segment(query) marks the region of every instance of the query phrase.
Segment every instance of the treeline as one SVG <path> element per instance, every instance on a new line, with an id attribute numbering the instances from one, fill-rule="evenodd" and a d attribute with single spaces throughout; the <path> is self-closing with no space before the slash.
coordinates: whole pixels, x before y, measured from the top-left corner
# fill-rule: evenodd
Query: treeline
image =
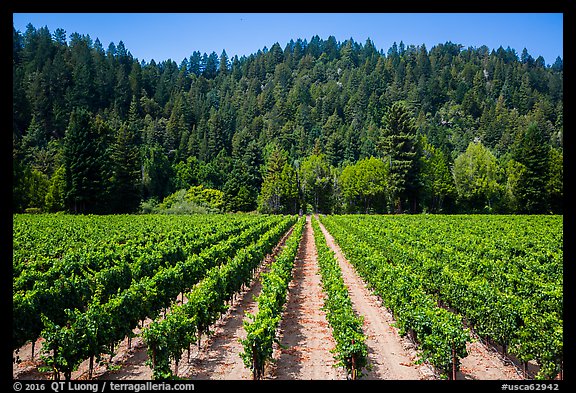
<path id="1" fill-rule="evenodd" d="M 29 25 L 24 33 L 13 30 L 13 211 L 66 211 L 80 213 L 119 213 L 157 210 L 166 199 L 185 204 L 189 195 L 213 195 L 218 201 L 208 201 L 207 210 L 294 213 L 301 209 L 325 212 L 459 212 L 562 213 L 563 183 L 563 63 L 559 56 L 551 66 L 541 57 L 534 59 L 525 48 L 519 56 L 513 49 L 468 48 L 449 42 L 431 47 L 395 44 L 388 51 L 378 50 L 369 39 L 363 45 L 351 39 L 338 43 L 334 37 L 291 40 L 283 49 L 278 43 L 249 56 L 229 58 L 224 50 L 220 55 L 195 52 L 179 64 L 172 60 L 143 62 L 133 57 L 121 41 L 104 48 L 99 39 L 58 29 L 54 32 Z"/>

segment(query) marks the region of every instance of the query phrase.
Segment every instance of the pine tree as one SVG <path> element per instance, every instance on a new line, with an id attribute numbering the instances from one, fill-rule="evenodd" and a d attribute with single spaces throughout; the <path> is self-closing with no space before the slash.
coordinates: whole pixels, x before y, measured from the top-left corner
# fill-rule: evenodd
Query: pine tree
<path id="1" fill-rule="evenodd" d="M 90 213 L 97 212 L 104 208 L 106 204 L 107 179 L 106 166 L 106 146 L 105 138 L 97 130 L 91 115 L 86 109 L 78 108 L 72 112 L 64 140 L 63 154 L 66 183 L 66 198 L 68 208 L 76 213 Z"/>
<path id="2" fill-rule="evenodd" d="M 228 56 L 225 50 L 223 50 L 220 56 L 219 61 L 219 65 L 218 70 L 219 74 L 226 75 L 228 74 L 230 65 L 229 66 L 229 61 Z"/>
<path id="3" fill-rule="evenodd" d="M 547 189 L 551 212 L 555 214 L 563 214 L 563 154 L 556 149 L 550 149 L 549 166 Z"/>
<path id="4" fill-rule="evenodd" d="M 286 152 L 277 147 L 275 147 L 266 163 L 266 172 L 263 177 L 263 181 L 259 198 L 258 199 L 258 210 L 263 213 L 272 214 L 280 213 L 282 209 L 282 196 L 281 173 L 285 163 L 286 163 Z"/>
<path id="5" fill-rule="evenodd" d="M 547 192 L 548 175 L 549 167 L 550 147 L 547 143 L 542 128 L 535 123 L 531 123 L 525 131 L 519 138 L 516 143 L 514 154 L 514 159 L 524 165 L 525 169 L 522 177 L 519 182 L 519 200 L 521 212 L 531 214 L 538 214 L 547 213 L 549 206 Z"/>
<path id="6" fill-rule="evenodd" d="M 26 155 L 28 162 L 32 161 L 36 153 L 40 150 L 45 149 L 48 143 L 47 138 L 45 127 L 37 121 L 36 115 L 33 115 L 31 123 L 22 139 L 22 149 Z"/>
<path id="7" fill-rule="evenodd" d="M 243 161 L 238 159 L 233 161 L 232 169 L 222 189 L 224 195 L 226 210 L 234 212 L 241 211 L 245 212 L 255 210 L 257 201 L 258 190 L 254 185 L 254 176 L 250 168 L 250 166 Z"/>
<path id="8" fill-rule="evenodd" d="M 143 146 L 143 155 L 142 162 L 143 168 L 142 185 L 143 199 L 155 198 L 158 202 L 174 191 L 172 184 L 178 184 L 176 171 L 173 171 L 168 158 L 159 144 L 152 144 Z M 193 185 L 188 183 L 182 187 L 176 187 L 176 189 L 187 188 Z"/>
<path id="9" fill-rule="evenodd" d="M 194 157 L 203 169 L 198 179 L 210 187 L 226 187 L 228 200 L 252 201 L 262 185 L 263 146 L 274 140 L 288 153 L 287 162 L 307 162 L 307 156 L 325 154 L 330 189 L 323 193 L 330 197 L 315 204 L 311 193 L 306 200 L 319 209 L 336 211 L 342 198 L 331 166 L 344 167 L 374 155 L 392 165 L 388 181 L 392 189 L 388 210 L 416 211 L 423 207 L 439 209 L 438 194 L 425 184 L 440 171 L 446 178 L 446 164 L 463 152 L 477 137 L 506 166 L 532 120 L 537 122 L 545 138 L 541 144 L 557 149 L 548 160 L 546 196 L 537 196 L 532 177 L 541 178 L 541 170 L 519 172 L 516 177 L 506 172 L 516 202 L 531 201 L 533 211 L 558 211 L 561 207 L 561 170 L 563 140 L 563 63 L 560 57 L 548 68 L 541 56 L 534 60 L 525 50 L 520 54 L 509 48 L 489 52 L 486 47 L 466 48 L 449 42 L 431 47 L 396 44 L 387 52 L 376 49 L 368 39 L 363 46 L 352 39 L 340 43 L 334 38 L 290 41 L 283 50 L 279 43 L 250 55 L 229 59 L 225 51 L 201 55 L 197 50 L 179 65 L 171 60 L 145 62 L 134 59 L 122 42 L 110 44 L 105 52 L 100 41 L 74 32 L 68 44 L 62 28 L 51 34 L 45 26 L 37 30 L 30 24 L 23 34 L 13 29 L 13 203 L 16 210 L 23 211 L 34 197 L 30 185 L 41 177 L 33 169 L 51 179 L 62 163 L 66 130 L 77 127 L 70 123 L 72 111 L 80 107 L 107 120 L 105 128 L 93 123 L 84 140 L 71 143 L 78 148 L 93 142 L 90 161 L 76 163 L 76 177 L 84 167 L 83 179 L 102 183 L 90 193 L 73 186 L 78 212 L 108 212 L 115 197 L 110 183 L 114 173 L 111 151 L 122 124 L 136 131 L 136 145 L 144 144 L 142 151 L 148 154 L 154 148 L 154 159 L 148 157 L 141 174 L 146 185 L 144 197 L 165 195 L 182 179 L 172 178 L 189 157 Z M 392 130 L 388 109 L 398 100 L 406 100 L 409 115 L 417 116 L 417 133 L 425 134 L 433 147 L 442 150 L 443 159 L 435 154 L 419 161 L 418 141 L 411 138 L 415 131 Z M 64 167 L 68 183 L 73 160 L 69 154 Z M 479 200 L 479 206 L 461 205 L 465 209 L 482 210 L 486 200 Z M 232 180 L 232 172 L 245 175 L 240 182 Z M 516 161 L 509 169 L 531 167 Z M 73 199 L 66 199 L 66 206 L 73 210 Z M 109 128 L 104 138 L 97 129 Z"/>
<path id="10" fill-rule="evenodd" d="M 142 183 L 141 162 L 138 144 L 137 143 L 137 135 L 134 129 L 124 123 L 117 132 L 114 144 L 113 144 L 111 157 L 113 166 L 112 185 L 114 211 L 121 213 L 128 213 L 135 212 L 139 205 L 142 192 Z"/>
<path id="11" fill-rule="evenodd" d="M 218 65 L 219 61 L 218 56 L 215 52 L 210 52 L 212 53 L 208 56 L 204 58 L 206 59 L 204 70 L 203 68 L 203 76 L 207 79 L 212 79 L 216 77 L 218 69 Z"/>
<path id="12" fill-rule="evenodd" d="M 420 187 L 418 178 L 419 172 L 419 148 L 417 134 L 417 129 L 406 105 L 402 102 L 395 102 L 382 119 L 385 128 L 381 129 L 380 146 L 381 155 L 384 159 L 389 161 L 389 188 L 390 208 L 397 212 L 402 212 L 405 207 L 415 212 Z"/>

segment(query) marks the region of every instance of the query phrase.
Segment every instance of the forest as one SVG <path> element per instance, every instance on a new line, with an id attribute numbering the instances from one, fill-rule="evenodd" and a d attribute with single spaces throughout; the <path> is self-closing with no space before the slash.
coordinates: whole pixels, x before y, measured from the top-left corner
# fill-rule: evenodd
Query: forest
<path id="1" fill-rule="evenodd" d="M 75 32 L 69 35 L 62 29 L 36 28 L 30 24 L 23 33 L 13 28 L 13 212 L 65 212 L 83 214 L 139 213 L 191 213 L 252 211 L 291 214 L 306 210 L 324 213 L 464 213 L 563 214 L 563 63 L 560 57 L 548 66 L 542 57 L 533 58 L 525 48 L 520 54 L 510 48 L 467 47 L 450 41 L 430 47 L 394 43 L 388 50 L 376 48 L 370 39 L 360 43 L 351 38 L 339 43 L 334 37 L 299 38 L 286 43 L 276 43 L 248 56 L 193 52 L 179 63 L 171 59 L 146 62 L 133 57 L 122 41 L 105 46 L 98 40 Z"/>

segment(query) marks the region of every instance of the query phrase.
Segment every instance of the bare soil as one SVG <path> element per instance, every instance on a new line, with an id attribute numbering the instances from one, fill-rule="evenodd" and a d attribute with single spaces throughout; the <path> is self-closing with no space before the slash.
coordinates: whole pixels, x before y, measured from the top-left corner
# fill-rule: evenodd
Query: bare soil
<path id="1" fill-rule="evenodd" d="M 127 337 L 115 347 L 115 353 L 111 359 L 109 355 L 103 355 L 100 362 L 94 361 L 92 373 L 92 379 L 151 379 L 152 373 L 150 369 L 145 363 L 148 358 L 145 345 L 142 338 L 138 335 L 141 329 L 137 328 L 133 330 L 136 336 L 132 338 L 129 346 Z M 39 338 L 35 345 L 34 354 L 34 358 L 32 358 L 31 348 L 32 344 L 28 343 L 19 349 L 17 356 L 22 360 L 18 363 L 13 363 L 13 378 L 24 380 L 44 380 L 52 378 L 52 373 L 39 371 L 40 367 L 44 366 L 40 356 L 43 339 Z M 79 369 L 72 373 L 72 380 L 85 380 L 89 379 L 89 360 L 86 360 L 80 364 Z M 145 327 L 152 321 L 148 319 L 144 323 Z"/>
<path id="2" fill-rule="evenodd" d="M 245 338 L 246 333 L 242 326 L 246 313 L 257 313 L 257 304 L 253 299 L 262 291 L 259 278 L 261 273 L 268 270 L 269 266 L 284 246 L 286 240 L 292 232 L 291 228 L 281 239 L 271 253 L 267 255 L 254 277 L 253 284 L 235 296 L 228 310 L 212 328 L 210 336 L 201 336 L 200 347 L 195 346 L 189 353 L 184 353 L 176 371 L 176 364 L 171 364 L 179 378 L 187 378 L 195 380 L 244 380 L 252 378 L 250 370 L 245 367 L 239 354 L 244 350 L 239 340 Z M 148 358 L 145 345 L 143 344 L 132 357 L 126 370 L 122 368 L 115 372 L 110 372 L 104 375 L 104 379 L 152 379 L 152 370 L 144 363 Z"/>
<path id="3" fill-rule="evenodd" d="M 308 215 L 293 271 L 293 279 L 289 287 L 288 297 L 280 326 L 280 346 L 275 354 L 275 365 L 271 372 L 273 378 L 284 380 L 339 380 L 346 379 L 345 373 L 337 366 L 333 354 L 329 351 L 336 347 L 327 321 L 325 312 L 321 309 L 324 303 L 324 295 L 322 291 L 321 278 L 317 261 L 317 253 L 311 223 L 311 217 Z"/>
<path id="4" fill-rule="evenodd" d="M 474 380 L 518 380 L 523 379 L 520 369 L 515 366 L 509 359 L 507 359 L 495 349 L 482 343 L 481 340 L 476 337 L 473 343 L 467 343 L 467 348 L 468 356 L 461 360 L 460 370 L 457 374 L 457 379 Z"/>
<path id="5" fill-rule="evenodd" d="M 435 374 L 432 368 L 424 363 L 420 365 L 415 364 L 419 357 L 415 345 L 407 338 L 400 336 L 397 329 L 393 327 L 394 319 L 390 312 L 382 306 L 379 298 L 370 292 L 367 286 L 352 267 L 339 247 L 324 226 L 319 223 L 329 246 L 335 253 L 340 263 L 345 284 L 347 285 L 351 299 L 357 313 L 364 316 L 364 331 L 367 338 L 366 343 L 368 347 L 370 361 L 373 365 L 373 370 L 367 373 L 366 379 L 433 379 Z M 493 349 L 477 340 L 467 344 L 468 357 L 461 359 L 461 369 L 457 374 L 456 379 L 475 380 L 509 380 L 522 379 L 519 374 L 517 368 Z"/>
<path id="6" fill-rule="evenodd" d="M 310 216 L 308 216 L 296 259 L 287 301 L 279 331 L 280 346 L 276 346 L 273 363 L 266 369 L 265 379 L 295 380 L 345 380 L 346 376 L 343 370 L 335 365 L 334 355 L 329 351 L 336 346 L 322 306 L 324 301 Z M 363 379 L 390 380 L 420 380 L 433 379 L 437 377 L 432 367 L 425 363 L 418 363 L 419 354 L 415 344 L 405 337 L 401 337 L 394 325 L 394 318 L 377 296 L 372 293 L 350 264 L 332 237 L 321 224 L 321 228 L 329 246 L 336 253 L 356 314 L 364 317 L 364 330 L 371 369 L 365 370 Z M 250 371 L 244 366 L 240 354 L 243 350 L 239 340 L 246 337 L 243 325 L 247 313 L 257 313 L 257 304 L 253 299 L 261 292 L 260 276 L 284 245 L 288 232 L 258 270 L 252 285 L 237 295 L 226 314 L 213 326 L 211 335 L 202 339 L 200 348 L 194 347 L 189 356 L 184 354 L 177 371 L 178 377 L 194 379 L 218 379 L 246 380 L 252 378 Z M 102 363 L 94 365 L 93 378 L 112 380 L 151 380 L 152 372 L 146 362 L 148 358 L 145 344 L 138 334 L 140 330 L 136 328 L 129 348 L 127 338 L 119 344 L 111 360 L 106 354 Z M 461 360 L 461 369 L 456 379 L 479 380 L 507 380 L 522 379 L 518 369 L 496 351 L 478 340 L 468 344 L 468 356 Z M 42 364 L 39 357 L 43 339 L 39 339 L 35 345 L 35 358 L 31 359 L 31 343 L 25 344 L 15 355 L 22 361 L 13 364 L 13 377 L 19 379 L 50 379 L 51 373 L 37 371 Z M 87 379 L 89 363 L 85 361 L 73 375 L 72 379 Z"/>
<path id="7" fill-rule="evenodd" d="M 281 250 L 292 231 L 291 228 L 281 239 L 274 249 L 271 254 L 267 255 L 263 263 L 256 273 L 253 285 L 236 295 L 233 302 L 228 310 L 212 328 L 212 335 L 202 337 L 200 348 L 194 347 L 188 359 L 188 353 L 184 354 L 178 368 L 178 377 L 197 379 L 251 379 L 250 371 L 244 367 L 240 354 L 242 347 L 238 340 L 245 337 L 245 333 L 242 323 L 245 312 L 256 312 L 256 303 L 252 300 L 260 291 L 259 275 L 268 268 L 269 264 Z M 92 379 L 115 380 L 152 380 L 152 369 L 145 363 L 148 359 L 147 348 L 142 338 L 139 334 L 142 329 L 136 328 L 129 347 L 127 337 L 116 347 L 114 356 L 110 359 L 108 355 L 104 355 L 102 363 L 94 363 L 92 375 Z M 31 379 L 38 380 L 51 378 L 51 373 L 37 371 L 43 364 L 39 355 L 43 341 L 42 337 L 36 341 L 32 360 L 32 343 L 27 343 L 12 355 L 19 358 L 21 362 L 13 363 L 13 378 L 22 380 Z M 72 380 L 88 379 L 89 360 L 82 362 L 77 371 L 72 373 Z M 180 294 L 178 300 L 185 303 L 187 299 Z M 152 321 L 148 318 L 142 326 L 146 326 Z"/>
<path id="8" fill-rule="evenodd" d="M 253 379 L 250 370 L 246 368 L 240 355 L 243 351 L 243 347 L 239 340 L 246 338 L 246 332 L 243 327 L 243 322 L 247 319 L 246 313 L 255 314 L 258 310 L 257 303 L 254 298 L 259 295 L 261 291 L 260 275 L 268 270 L 272 262 L 284 246 L 287 238 L 292 233 L 292 229 L 287 232 L 273 251 L 266 259 L 257 273 L 252 285 L 238 296 L 237 300 L 214 328 L 213 334 L 205 343 L 204 347 L 186 362 L 181 363 L 178 372 L 180 377 L 198 380 L 244 380 Z"/>
<path id="9" fill-rule="evenodd" d="M 321 222 L 320 227 L 326 239 L 328 245 L 335 253 L 340 265 L 344 282 L 348 289 L 355 313 L 362 316 L 364 320 L 363 330 L 366 337 L 366 344 L 368 348 L 369 363 L 372 365 L 371 370 L 363 371 L 365 375 L 362 379 L 398 380 L 403 379 L 413 380 L 434 379 L 434 374 L 430 367 L 425 364 L 417 364 L 418 354 L 413 344 L 399 335 L 397 329 L 392 326 L 394 320 L 392 316 L 381 304 L 377 296 L 373 295 L 355 270 L 346 259 L 339 247 Z"/>

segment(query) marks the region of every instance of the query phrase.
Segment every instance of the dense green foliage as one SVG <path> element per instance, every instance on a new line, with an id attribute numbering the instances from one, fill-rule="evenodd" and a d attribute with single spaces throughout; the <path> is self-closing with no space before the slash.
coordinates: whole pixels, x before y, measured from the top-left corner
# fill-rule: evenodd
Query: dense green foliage
<path id="1" fill-rule="evenodd" d="M 318 263 L 320 270 L 323 291 L 326 296 L 323 308 L 326 312 L 327 319 L 330 325 L 336 345 L 333 351 L 338 361 L 337 365 L 343 367 L 346 372 L 347 378 L 354 380 L 363 377 L 363 369 L 369 367 L 368 360 L 368 349 L 365 342 L 366 338 L 363 331 L 363 317 L 355 314 L 352 302 L 342 276 L 342 272 L 335 254 L 328 246 L 317 219 L 312 219 L 312 225 L 314 233 L 314 238 L 318 254 Z"/>
<path id="2" fill-rule="evenodd" d="M 294 227 L 282 250 L 272 263 L 268 271 L 261 275 L 262 288 L 260 293 L 255 299 L 258 305 L 258 311 L 255 315 L 247 313 L 248 320 L 243 321 L 243 326 L 246 332 L 246 338 L 241 340 L 244 350 L 240 355 L 246 367 L 250 369 L 255 381 L 263 378 L 266 364 L 272 361 L 273 349 L 273 344 L 278 341 L 278 329 L 282 316 L 283 306 L 286 301 L 288 293 L 288 286 L 292 278 L 292 271 L 306 221 L 302 216 Z"/>
<path id="3" fill-rule="evenodd" d="M 142 333 L 148 347 L 149 361 L 155 379 L 166 379 L 177 375 L 177 370 L 173 375 L 170 369 L 170 360 L 174 361 L 176 370 L 184 350 L 189 349 L 193 343 L 200 343 L 201 334 L 209 334 L 209 329 L 226 310 L 235 293 L 239 292 L 243 286 L 249 285 L 254 275 L 255 270 L 276 245 L 282 236 L 295 221 L 295 217 L 288 217 L 248 245 L 242 249 L 237 251 L 235 256 L 231 256 L 229 261 L 219 266 L 215 266 L 205 273 L 205 278 L 193 287 L 191 291 L 185 294 L 187 302 L 180 304 L 173 303 L 170 309 L 170 313 L 162 319 L 158 319 L 151 323 Z"/>
<path id="4" fill-rule="evenodd" d="M 466 342 L 471 339 L 468 330 L 463 328 L 461 317 L 439 307 L 433 297 L 425 291 L 420 276 L 414 273 L 413 267 L 402 260 L 401 249 L 387 248 L 385 252 L 371 242 L 371 232 L 367 232 L 357 226 L 359 220 L 354 220 L 354 227 L 349 226 L 353 222 L 335 217 L 322 217 L 322 221 L 338 243 L 349 260 L 363 279 L 383 301 L 384 305 L 392 311 L 401 335 L 409 334 L 418 342 L 422 352 L 422 357 L 439 370 L 444 377 L 453 375 L 452 371 L 459 368 L 459 359 L 467 355 Z"/>
<path id="5" fill-rule="evenodd" d="M 236 291 L 250 282 L 255 267 L 296 220 L 295 216 L 234 214 L 182 216 L 158 215 L 114 215 L 16 214 L 13 221 L 13 350 L 43 337 L 42 360 L 58 378 L 61 372 L 67 380 L 81 361 L 113 354 L 115 345 L 127 336 L 131 337 L 136 326 L 147 317 L 154 319 L 169 307 L 172 312 L 163 320 L 159 318 L 145 333 L 156 378 L 171 378 L 170 361 L 179 361 L 183 351 L 200 338 L 225 309 Z M 534 361 L 539 367 L 538 373 L 527 377 L 554 379 L 563 369 L 563 229 L 562 216 L 538 215 L 393 215 L 333 215 L 320 218 L 352 264 L 393 313 L 401 332 L 411 335 L 421 346 L 423 357 L 449 377 L 459 365 L 459 359 L 467 355 L 465 345 L 470 339 L 466 326 L 488 342 L 494 343 L 526 364 Z M 258 378 L 271 354 L 304 222 L 301 218 L 269 272 L 263 275 L 258 314 L 245 324 L 248 335 L 244 345 L 244 360 Z M 364 365 L 360 321 L 353 315 L 335 260 L 314 220 L 314 228 L 323 285 L 328 297 L 325 306 L 338 345 L 335 353 L 352 375 Z M 188 303 L 181 305 L 176 297 L 184 292 Z"/>
<path id="6" fill-rule="evenodd" d="M 169 194 L 198 185 L 224 192 L 224 211 L 292 212 L 309 207 L 320 212 L 397 212 L 562 212 L 563 97 L 563 62 L 559 57 L 548 67 L 542 57 L 535 59 L 525 50 L 519 55 L 512 49 L 467 48 L 448 42 L 431 47 L 395 44 L 385 53 L 368 40 L 363 45 L 351 39 L 338 43 L 334 37 L 290 40 L 283 49 L 279 43 L 242 58 L 195 52 L 178 64 L 172 60 L 143 62 L 133 57 L 121 41 L 104 48 L 100 40 L 77 34 L 28 26 L 25 32 L 13 31 L 13 210 L 66 211 L 84 213 L 134 212 L 151 199 L 159 203 Z M 349 166 L 372 156 L 386 164 L 384 190 L 380 181 L 364 198 L 343 193 L 341 173 Z M 463 187 L 456 166 L 457 157 L 467 153 L 469 160 L 484 159 L 466 150 L 470 144 L 481 145 L 494 157 L 488 186 Z M 468 173 L 474 183 L 485 183 L 483 172 Z"/>
<path id="7" fill-rule="evenodd" d="M 360 273 L 382 298 L 385 305 L 393 311 L 399 326 L 405 332 L 413 330 L 424 351 L 424 356 L 441 369 L 447 370 L 450 357 L 450 343 L 453 337 L 469 340 L 463 333 L 462 319 L 481 337 L 502 347 L 504 353 L 511 353 L 523 362 L 534 361 L 541 367 L 535 378 L 553 379 L 562 370 L 563 352 L 563 242 L 562 218 L 558 216 L 469 216 L 465 215 L 439 216 L 328 216 L 321 219 Z M 447 326 L 437 325 L 433 316 L 443 314 L 451 321 Z M 445 309 L 454 310 L 450 318 Z M 457 350 L 458 356 L 466 355 Z"/>
<path id="8" fill-rule="evenodd" d="M 113 352 L 114 345 L 132 332 L 139 322 L 148 317 L 154 318 L 174 301 L 179 293 L 188 291 L 213 268 L 227 262 L 237 255 L 257 255 L 245 248 L 264 239 L 271 243 L 270 233 L 280 236 L 294 219 L 282 216 L 240 215 L 198 215 L 191 217 L 114 215 L 110 216 L 16 215 L 14 235 L 13 319 L 13 348 L 16 349 L 28 341 L 44 337 L 43 354 L 45 362 L 56 374 L 63 373 L 67 379 L 82 360 Z M 48 240 L 44 233 L 51 233 Z"/>

